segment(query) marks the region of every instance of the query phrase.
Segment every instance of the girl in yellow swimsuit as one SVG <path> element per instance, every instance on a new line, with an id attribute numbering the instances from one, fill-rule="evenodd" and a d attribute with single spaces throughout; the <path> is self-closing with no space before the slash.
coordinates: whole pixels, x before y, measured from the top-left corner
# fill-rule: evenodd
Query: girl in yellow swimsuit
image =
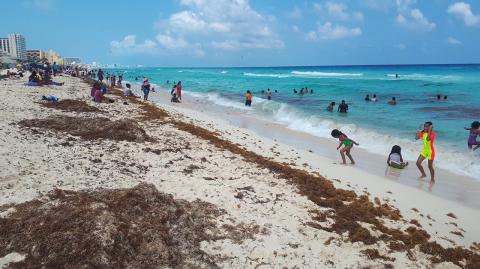
<path id="1" fill-rule="evenodd" d="M 352 156 L 351 157 L 350 151 L 353 147 L 353 145 L 359 145 L 358 143 L 347 137 L 347 136 L 337 129 L 333 129 L 331 133 L 332 137 L 337 138 L 339 139 L 340 143 L 338 147 L 337 146 L 337 150 L 341 148 L 342 144 L 345 147 L 341 149 L 340 152 L 343 162 L 343 164 L 346 164 L 345 154 L 349 158 L 352 164 L 356 164 L 355 163 Z"/>
<path id="2" fill-rule="evenodd" d="M 433 131 L 433 126 L 432 122 L 425 122 L 423 130 L 419 130 L 419 131 L 416 135 L 416 140 L 422 139 L 423 143 L 423 148 L 417 160 L 416 164 L 421 173 L 421 179 L 427 176 L 422 166 L 422 162 L 426 159 L 428 160 L 428 166 L 431 176 L 431 182 L 435 182 L 435 172 L 433 167 L 433 163 L 435 158 L 435 150 L 434 148 L 435 134 Z"/>

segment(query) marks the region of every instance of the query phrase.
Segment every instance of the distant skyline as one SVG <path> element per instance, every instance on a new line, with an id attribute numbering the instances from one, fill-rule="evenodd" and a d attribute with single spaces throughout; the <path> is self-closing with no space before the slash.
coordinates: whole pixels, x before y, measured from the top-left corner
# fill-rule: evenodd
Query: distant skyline
<path id="1" fill-rule="evenodd" d="M 2 2 L 0 37 L 13 33 L 21 33 L 26 37 L 27 49 L 55 50 L 65 57 L 80 57 L 83 62 L 91 63 L 171 67 L 182 66 L 201 67 L 228 66 L 288 66 L 420 64 L 480 63 L 480 1 L 418 0 L 299 1 L 289 0 L 284 1 L 268 0 L 259 1 L 237 0 L 143 0 L 132 2 L 127 0 L 107 1 L 22 0 Z"/>

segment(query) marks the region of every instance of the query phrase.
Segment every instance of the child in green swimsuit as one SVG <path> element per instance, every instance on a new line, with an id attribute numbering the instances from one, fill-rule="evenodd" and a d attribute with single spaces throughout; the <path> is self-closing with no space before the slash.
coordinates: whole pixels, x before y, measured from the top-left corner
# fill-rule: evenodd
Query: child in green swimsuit
<path id="1" fill-rule="evenodd" d="M 340 143 L 338 147 L 337 146 L 337 150 L 341 148 L 342 144 L 345 147 L 340 150 L 340 154 L 342 158 L 343 162 L 343 164 L 346 164 L 345 154 L 349 158 L 352 164 L 356 164 L 355 163 L 352 156 L 351 157 L 350 150 L 352 149 L 353 145 L 359 145 L 358 143 L 347 137 L 347 136 L 337 129 L 333 129 L 331 133 L 332 137 L 337 138 L 339 139 Z"/>

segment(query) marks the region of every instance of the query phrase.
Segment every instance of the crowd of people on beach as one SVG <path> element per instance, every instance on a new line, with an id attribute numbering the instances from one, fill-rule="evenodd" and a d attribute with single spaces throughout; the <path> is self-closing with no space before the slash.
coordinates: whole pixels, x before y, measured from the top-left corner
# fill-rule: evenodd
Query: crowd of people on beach
<path id="1" fill-rule="evenodd" d="M 30 76 L 28 78 L 27 86 L 39 86 L 48 85 L 61 86 L 65 83 L 54 82 L 52 78 L 59 74 L 59 68 L 55 61 L 52 66 L 49 62 L 44 63 L 46 64 L 41 65 L 37 64 L 33 64 L 29 65 Z"/>

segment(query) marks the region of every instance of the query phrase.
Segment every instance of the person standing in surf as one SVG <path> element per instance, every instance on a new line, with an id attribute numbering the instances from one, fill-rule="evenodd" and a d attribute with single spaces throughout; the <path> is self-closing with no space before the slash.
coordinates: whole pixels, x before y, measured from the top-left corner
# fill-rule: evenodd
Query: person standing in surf
<path id="1" fill-rule="evenodd" d="M 338 112 L 343 113 L 347 113 L 348 111 L 348 104 L 345 103 L 345 100 L 342 100 L 340 105 L 338 107 Z"/>
<path id="2" fill-rule="evenodd" d="M 331 133 L 332 137 L 339 139 L 340 143 L 336 150 L 339 150 L 344 144 L 344 148 L 340 149 L 340 154 L 342 158 L 343 164 L 347 164 L 346 163 L 345 155 L 349 158 L 352 164 L 356 164 L 355 163 L 352 156 L 351 156 L 350 152 L 353 147 L 353 145 L 359 145 L 358 143 L 347 137 L 347 136 L 337 129 L 333 129 Z"/>
<path id="3" fill-rule="evenodd" d="M 250 90 L 247 90 L 246 97 L 245 95 L 246 100 L 245 102 L 245 106 L 251 107 L 252 101 L 253 96 Z"/>
<path id="4" fill-rule="evenodd" d="M 479 137 L 480 133 L 480 129 L 479 131 L 480 126 L 480 122 L 479 121 L 475 121 L 471 123 L 471 128 L 464 127 L 466 128 L 464 129 L 470 131 L 470 132 L 467 143 L 469 149 L 474 150 L 480 148 L 480 141 L 476 141 L 478 135 Z"/>
<path id="5" fill-rule="evenodd" d="M 177 95 L 178 99 L 181 100 L 182 100 L 182 85 L 180 80 L 177 84 L 177 89 L 176 87 Z"/>
<path id="6" fill-rule="evenodd" d="M 271 100 L 272 96 L 272 91 L 269 89 L 267 89 L 266 96 L 267 94 L 267 99 L 270 100 Z"/>
<path id="7" fill-rule="evenodd" d="M 423 148 L 417 160 L 416 164 L 418 168 L 421 173 L 421 178 L 425 178 L 427 176 L 421 163 L 426 159 L 428 160 L 428 167 L 430 172 L 431 178 L 431 183 L 435 182 L 435 173 L 434 169 L 433 164 L 435 157 L 434 140 L 435 142 L 435 134 L 433 130 L 433 122 L 425 122 L 422 131 L 420 127 L 416 135 L 416 140 L 422 139 L 423 143 Z"/>

